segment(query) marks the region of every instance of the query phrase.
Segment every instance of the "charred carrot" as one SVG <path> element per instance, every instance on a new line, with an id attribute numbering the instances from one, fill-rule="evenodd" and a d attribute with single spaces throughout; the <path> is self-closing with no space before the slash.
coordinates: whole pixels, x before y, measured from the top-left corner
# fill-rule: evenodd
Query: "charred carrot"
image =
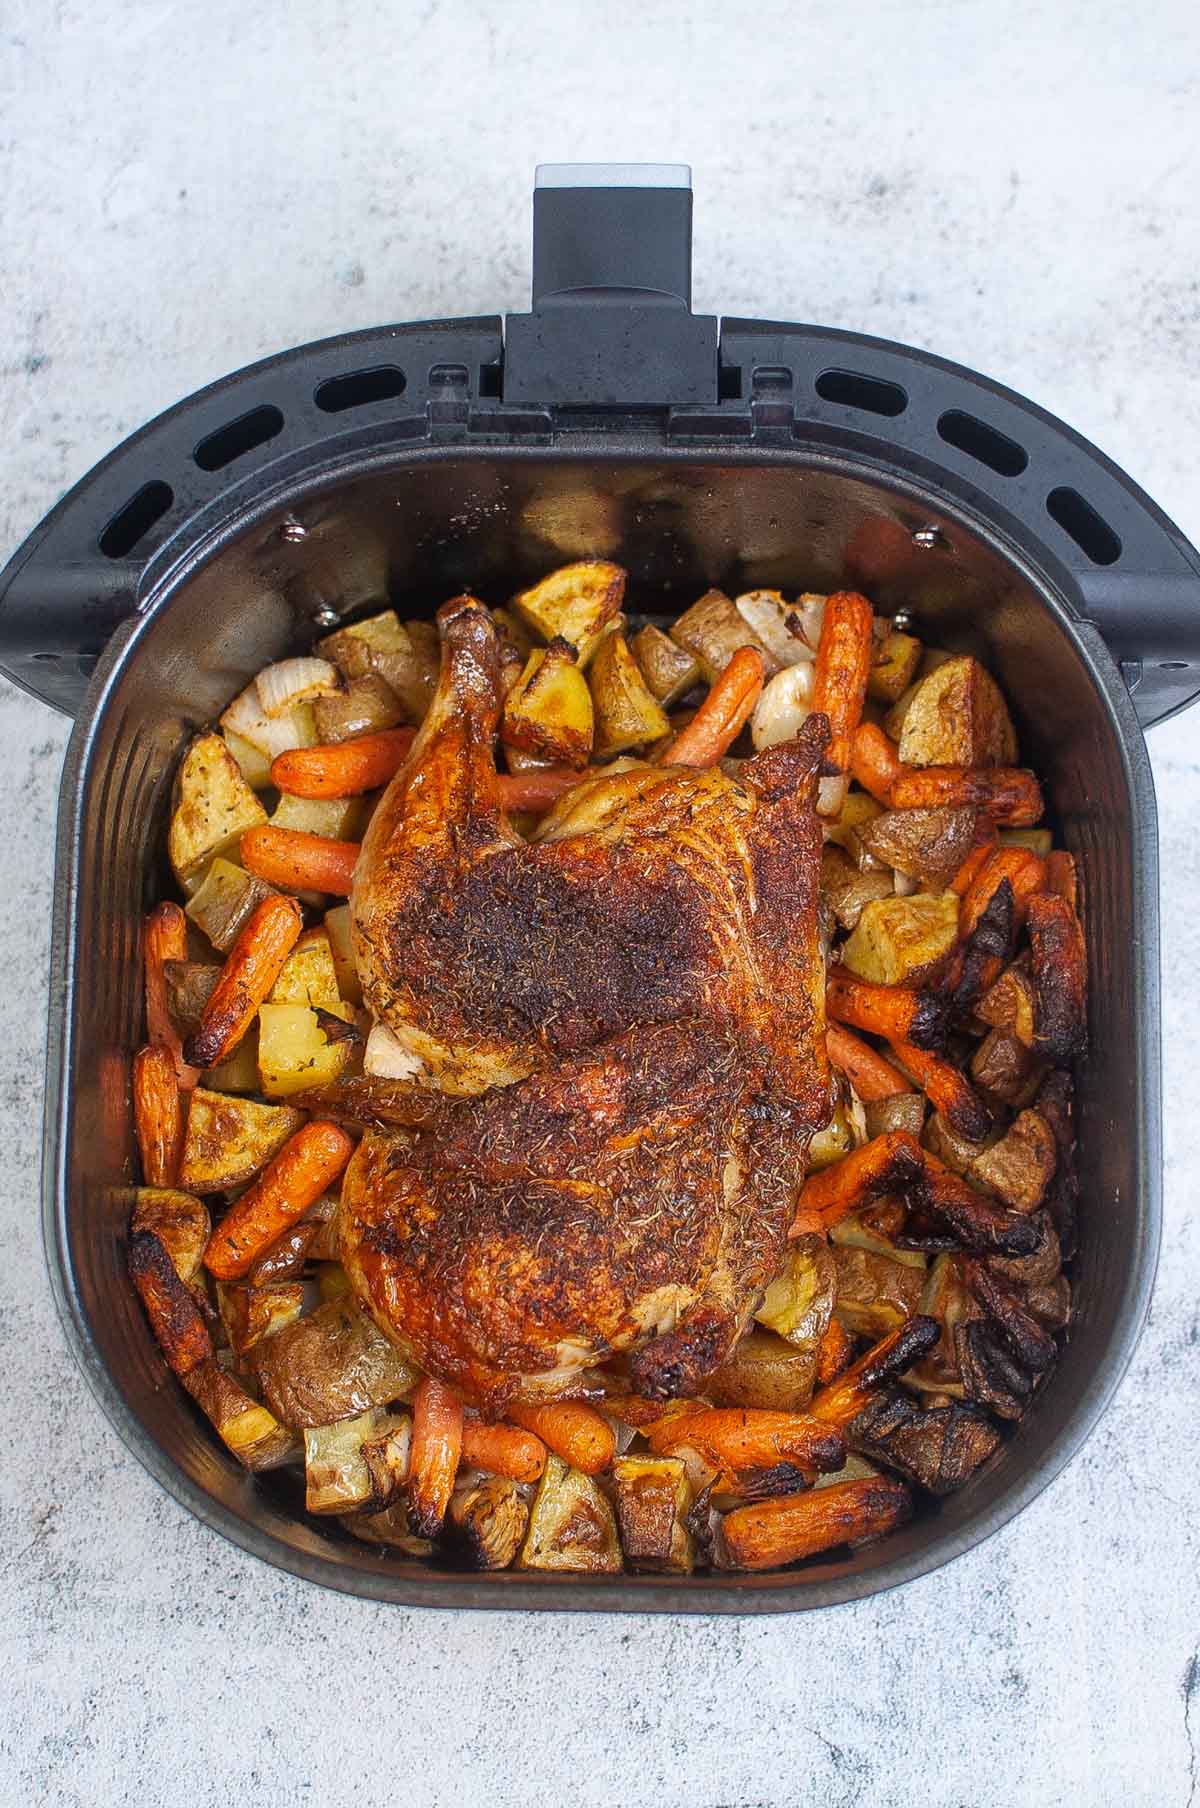
<path id="1" fill-rule="evenodd" d="M 558 1401 L 541 1405 L 511 1405 L 505 1409 L 510 1420 L 539 1438 L 552 1451 L 570 1465 L 590 1475 L 599 1473 L 611 1464 L 615 1449 L 615 1436 L 611 1427 L 601 1414 L 586 1404 L 573 1401 Z"/>
<path id="2" fill-rule="evenodd" d="M 892 809 L 933 808 L 969 806 L 984 811 L 993 824 L 1028 828 L 1041 820 L 1044 810 L 1041 788 L 1033 772 L 1024 769 L 1000 767 L 972 768 L 949 766 L 932 766 L 921 768 L 902 768 L 893 781 L 888 801 Z"/>
<path id="3" fill-rule="evenodd" d="M 209 1270 L 219 1281 L 239 1280 L 264 1252 L 298 1221 L 341 1174 L 356 1144 L 332 1122 L 313 1121 L 294 1134 L 248 1190 L 234 1204 L 210 1236 L 204 1259 Z"/>
<path id="4" fill-rule="evenodd" d="M 1045 862 L 1030 849 L 1000 845 L 989 849 L 986 858 L 979 864 L 962 896 L 959 921 L 959 935 L 965 939 L 971 935 L 1003 880 L 1008 879 L 1012 889 L 1016 922 L 1022 922 L 1029 897 L 1045 885 Z"/>
<path id="5" fill-rule="evenodd" d="M 228 1056 L 238 1046 L 282 969 L 284 962 L 300 935 L 303 920 L 300 905 L 293 899 L 273 893 L 256 906 L 230 951 L 195 1032 L 188 1038 L 183 1051 L 188 1062 L 207 1069 Z"/>
<path id="6" fill-rule="evenodd" d="M 432 1377 L 426 1375 L 418 1386 L 413 1401 L 412 1438 L 408 1477 L 408 1511 L 413 1532 L 419 1536 L 436 1537 L 446 1513 L 460 1459 L 463 1434 L 463 1408 L 456 1394 Z"/>
<path id="7" fill-rule="evenodd" d="M 1076 863 L 1072 855 L 1064 850 L 1053 850 L 1046 858 L 1046 884 L 1047 890 L 1064 898 L 1074 910 L 1078 908 L 1078 883 Z"/>
<path id="8" fill-rule="evenodd" d="M 991 1117 L 984 1103 L 960 1069 L 939 1056 L 901 1039 L 892 1041 L 893 1052 L 950 1127 L 968 1141 L 978 1142 L 987 1137 L 991 1127 Z"/>
<path id="9" fill-rule="evenodd" d="M 928 1226 L 941 1235 L 949 1231 L 967 1251 L 976 1254 L 1025 1255 L 1037 1247 L 1039 1231 L 1026 1214 L 1004 1208 L 969 1184 L 928 1151 L 922 1150 L 923 1166 L 919 1182 L 909 1190 L 909 1211 L 905 1233 L 911 1237 L 923 1233 Z"/>
<path id="10" fill-rule="evenodd" d="M 559 798 L 595 774 L 590 771 L 581 771 L 571 768 L 554 766 L 511 774 L 500 774 L 497 779 L 500 801 L 508 811 L 542 812 L 548 810 Z"/>
<path id="11" fill-rule="evenodd" d="M 810 1415 L 820 1421 L 843 1429 L 861 1411 L 874 1391 L 912 1366 L 936 1344 L 941 1334 L 941 1322 L 930 1316 L 914 1315 L 874 1345 L 829 1385 L 820 1389 L 814 1396 L 809 1409 Z"/>
<path id="12" fill-rule="evenodd" d="M 797 1494 L 778 1496 L 736 1508 L 725 1516 L 722 1527 L 726 1559 L 735 1568 L 754 1571 L 782 1566 L 842 1545 L 857 1545 L 884 1535 L 908 1518 L 911 1504 L 907 1487 L 895 1478 L 878 1476 L 839 1482 Z"/>
<path id="13" fill-rule="evenodd" d="M 1029 898 L 1027 924 L 1031 948 L 1031 967 L 1034 991 L 1034 1048 L 1058 1066 L 1084 1055 L 1087 1039 L 1086 1006 L 1086 949 L 1079 920 L 1068 899 L 1048 891 Z"/>
<path id="14" fill-rule="evenodd" d="M 488 1424 L 471 1420 L 462 1425 L 461 1460 L 463 1464 L 524 1483 L 536 1482 L 545 1467 L 547 1448 L 539 1438 L 527 1430 L 509 1424 Z"/>
<path id="15" fill-rule="evenodd" d="M 966 894 L 996 845 L 994 836 L 972 848 L 968 854 L 951 882 L 950 888 L 961 898 Z"/>
<path id="16" fill-rule="evenodd" d="M 148 1186 L 172 1188 L 177 1185 L 183 1143 L 184 1125 L 179 1084 L 174 1058 L 169 1047 L 151 1044 L 139 1050 L 133 1061 L 132 1088 L 135 1131 L 140 1152 L 144 1183 Z"/>
<path id="17" fill-rule="evenodd" d="M 827 1013 L 837 1021 L 890 1040 L 903 1039 L 924 1048 L 938 1047 L 944 1039 L 946 1011 L 944 1001 L 931 991 L 919 992 L 902 987 L 873 983 L 859 979 L 844 968 L 836 967 L 828 974 L 826 993 Z"/>
<path id="18" fill-rule="evenodd" d="M 182 1378 L 212 1356 L 213 1348 L 210 1335 L 194 1295 L 181 1279 L 165 1246 L 157 1235 L 148 1231 L 133 1231 L 129 1238 L 127 1261 L 131 1278 L 142 1302 L 157 1342 L 171 1369 Z"/>
<path id="19" fill-rule="evenodd" d="M 669 1419 L 643 1429 L 643 1434 L 655 1454 L 668 1454 L 683 1445 L 696 1451 L 717 1468 L 734 1471 L 767 1468 L 785 1461 L 808 1471 L 829 1471 L 839 1468 L 846 1459 L 842 1439 L 805 1413 L 745 1408 L 711 1408 Z"/>
<path id="20" fill-rule="evenodd" d="M 659 764 L 698 767 L 714 765 L 728 750 L 753 712 L 763 687 L 766 670 L 761 654 L 753 647 L 738 648 L 729 663 L 718 676 L 695 715 L 659 756 Z"/>
<path id="21" fill-rule="evenodd" d="M 287 891 L 315 891 L 341 896 L 349 896 L 360 849 L 360 843 L 337 840 L 302 831 L 278 828 L 268 824 L 248 830 L 240 842 L 241 861 L 248 871 Z"/>
<path id="22" fill-rule="evenodd" d="M 900 1190 L 920 1175 L 922 1150 L 909 1131 L 892 1130 L 873 1139 L 839 1161 L 806 1179 L 798 1200 L 798 1216 L 789 1233 L 792 1237 L 814 1228 L 828 1228 L 885 1190 Z"/>
<path id="23" fill-rule="evenodd" d="M 187 959 L 187 926 L 185 914 L 178 904 L 164 900 L 146 916 L 143 934 L 143 951 L 147 1037 L 150 1043 L 170 1049 L 181 1089 L 190 1090 L 198 1081 L 200 1071 L 183 1061 L 182 1039 L 170 1015 L 165 970 L 166 962 Z"/>
<path id="24" fill-rule="evenodd" d="M 850 769 L 852 741 L 861 719 L 872 662 L 872 608 L 866 598 L 855 592 L 836 592 L 826 597 L 815 665 L 812 702 L 813 711 L 825 714 L 829 722 L 831 738 L 826 754 L 826 768 L 842 775 Z"/>
<path id="25" fill-rule="evenodd" d="M 836 1022 L 829 1022 L 826 1031 L 826 1045 L 830 1062 L 848 1077 L 860 1099 L 869 1102 L 912 1090 L 909 1081 L 873 1048 Z"/>
<path id="26" fill-rule="evenodd" d="M 818 1386 L 825 1386 L 841 1374 L 850 1362 L 853 1348 L 853 1339 L 834 1316 L 829 1322 L 815 1352 L 815 1379 Z"/>
<path id="27" fill-rule="evenodd" d="M 286 751 L 275 758 L 271 768 L 271 782 L 279 791 L 307 799 L 335 799 L 354 795 L 384 786 L 399 770 L 411 748 L 416 731 L 408 726 L 371 733 L 342 742 Z"/>
<path id="28" fill-rule="evenodd" d="M 900 774 L 912 769 L 903 766 L 899 759 L 896 743 L 876 724 L 864 721 L 856 729 L 852 740 L 850 770 L 856 782 L 881 804 L 889 806 L 892 786 Z"/>

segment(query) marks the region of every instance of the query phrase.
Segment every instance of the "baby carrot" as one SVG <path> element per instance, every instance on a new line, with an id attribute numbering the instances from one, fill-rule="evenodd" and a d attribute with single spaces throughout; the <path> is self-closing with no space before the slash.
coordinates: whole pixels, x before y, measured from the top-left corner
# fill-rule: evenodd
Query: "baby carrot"
<path id="1" fill-rule="evenodd" d="M 827 766 L 842 775 L 850 768 L 852 741 L 861 719 L 872 661 L 872 609 L 867 599 L 855 592 L 836 592 L 826 598 L 815 665 L 812 710 L 826 714 L 832 735 L 826 756 Z"/>
<path id="2" fill-rule="evenodd" d="M 171 1052 L 180 1086 L 187 1091 L 196 1085 L 200 1073 L 183 1060 L 182 1039 L 169 1014 L 165 962 L 187 959 L 187 924 L 183 910 L 175 902 L 163 901 L 148 914 L 144 922 L 143 951 L 147 1036 L 150 1043 L 165 1047 Z"/>
<path id="3" fill-rule="evenodd" d="M 412 1441 L 408 1477 L 408 1510 L 413 1533 L 419 1536 L 436 1537 L 444 1519 L 461 1455 L 463 1431 L 463 1408 L 455 1393 L 428 1375 L 420 1382 L 413 1399 Z"/>
<path id="4" fill-rule="evenodd" d="M 547 1451 L 541 1440 L 529 1431 L 507 1424 L 488 1424 L 470 1419 L 462 1427 L 461 1461 L 465 1465 L 525 1483 L 537 1481 L 545 1466 Z"/>
<path id="5" fill-rule="evenodd" d="M 697 767 L 713 765 L 726 753 L 751 715 L 763 688 L 765 669 L 761 654 L 755 648 L 743 647 L 737 650 L 727 666 L 718 676 L 693 718 L 659 756 L 658 764 Z"/>
<path id="6" fill-rule="evenodd" d="M 899 775 L 909 770 L 900 762 L 896 744 L 877 724 L 861 721 L 854 734 L 851 746 L 850 771 L 857 783 L 879 802 L 886 806 L 890 804 L 891 787 Z"/>
<path id="7" fill-rule="evenodd" d="M 592 1407 L 576 1401 L 557 1401 L 541 1405 L 510 1405 L 506 1410 L 508 1419 L 539 1437 L 546 1446 L 569 1464 L 589 1475 L 598 1473 L 609 1466 L 615 1450 L 615 1436 L 608 1422 Z"/>
<path id="8" fill-rule="evenodd" d="M 849 1078 L 860 1099 L 869 1102 L 913 1090 L 902 1074 L 866 1043 L 836 1022 L 831 1022 L 827 1024 L 826 1042 L 829 1061 Z"/>
<path id="9" fill-rule="evenodd" d="M 240 842 L 241 860 L 246 869 L 269 882 L 289 891 L 314 891 L 349 896 L 360 848 L 357 842 L 337 840 L 302 831 L 279 828 L 268 824 L 248 830 Z"/>
<path id="10" fill-rule="evenodd" d="M 737 1508 L 725 1516 L 722 1527 L 726 1554 L 732 1567 L 753 1571 L 786 1565 L 844 1544 L 858 1544 L 882 1535 L 904 1521 L 912 1508 L 908 1488 L 895 1478 L 879 1476 L 845 1481 L 794 1495 L 778 1496 Z"/>
<path id="11" fill-rule="evenodd" d="M 1032 772 L 1023 769 L 999 767 L 979 768 L 935 766 L 920 768 L 902 768 L 893 781 L 888 801 L 893 809 L 971 806 L 983 811 L 994 824 L 1021 827 L 1032 826 L 1041 820 L 1044 808 L 1040 785 Z"/>
<path id="12" fill-rule="evenodd" d="M 133 1063 L 132 1088 L 135 1131 L 140 1151 L 144 1185 L 151 1187 L 177 1187 L 184 1132 L 179 1083 L 172 1051 L 164 1046 L 151 1044 L 138 1051 Z"/>
<path id="13" fill-rule="evenodd" d="M 240 1279 L 259 1257 L 302 1217 L 339 1176 L 355 1147 L 354 1141 L 332 1122 L 312 1121 L 294 1134 L 246 1192 L 236 1201 L 213 1232 L 205 1252 L 205 1265 L 216 1278 L 225 1282 Z"/>
<path id="14" fill-rule="evenodd" d="M 209 1068 L 229 1055 L 243 1038 L 299 936 L 303 921 L 300 905 L 293 899 L 273 893 L 256 906 L 230 951 L 196 1029 L 184 1045 L 185 1058 L 198 1067 Z"/>
<path id="15" fill-rule="evenodd" d="M 986 859 L 980 863 L 962 896 L 958 932 L 964 939 L 972 933 L 1001 883 L 1007 878 L 1012 886 L 1014 907 L 1018 920 L 1023 920 L 1028 901 L 1033 893 L 1045 887 L 1046 867 L 1041 857 L 1026 848 L 1001 845 L 989 849 Z"/>
<path id="16" fill-rule="evenodd" d="M 279 791 L 308 799 L 336 799 L 368 791 L 386 784 L 401 767 L 415 739 L 415 729 L 402 727 L 360 736 L 343 742 L 291 750 L 278 755 L 271 766 L 271 782 Z"/>

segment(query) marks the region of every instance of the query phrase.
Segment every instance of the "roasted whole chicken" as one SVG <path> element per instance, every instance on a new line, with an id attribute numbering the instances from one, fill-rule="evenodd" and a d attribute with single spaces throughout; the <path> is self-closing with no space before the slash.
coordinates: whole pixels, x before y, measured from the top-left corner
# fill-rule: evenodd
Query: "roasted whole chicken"
<path id="1" fill-rule="evenodd" d="M 486 1408 L 578 1389 L 581 1370 L 626 1352 L 635 1389 L 660 1398 L 689 1392 L 727 1356 L 781 1254 L 810 1136 L 827 1121 L 829 1104 L 817 898 L 821 837 L 812 802 L 827 728 L 815 715 L 797 737 L 728 772 L 632 764 L 583 781 L 547 817 L 531 843 L 514 831 L 501 805 L 493 750 L 502 697 L 497 632 L 483 604 L 461 596 L 440 611 L 441 681 L 416 745 L 374 815 L 356 871 L 352 905 L 357 959 L 367 1004 L 424 1066 L 423 1083 L 452 1096 L 420 1127 L 367 1133 L 345 1176 L 342 1209 L 343 1257 L 361 1301 L 422 1366 Z"/>

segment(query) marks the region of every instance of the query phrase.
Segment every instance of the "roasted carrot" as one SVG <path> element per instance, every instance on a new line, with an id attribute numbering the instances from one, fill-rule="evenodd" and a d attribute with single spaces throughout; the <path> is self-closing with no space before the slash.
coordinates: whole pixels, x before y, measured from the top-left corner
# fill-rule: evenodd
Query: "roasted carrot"
<path id="1" fill-rule="evenodd" d="M 844 775 L 850 768 L 853 737 L 860 723 L 872 662 L 872 608 L 866 598 L 856 592 L 836 592 L 826 597 L 815 665 L 812 702 L 813 711 L 826 715 L 832 736 L 825 755 L 826 769 Z"/>
<path id="2" fill-rule="evenodd" d="M 219 1281 L 238 1280 L 278 1239 L 299 1220 L 340 1175 L 355 1147 L 353 1140 L 331 1122 L 313 1121 L 294 1134 L 246 1192 L 233 1205 L 211 1235 L 205 1254 L 205 1265 Z"/>
<path id="3" fill-rule="evenodd" d="M 130 1275 L 141 1299 L 155 1337 L 166 1360 L 176 1375 L 183 1377 L 214 1354 L 211 1337 L 194 1295 L 181 1279 L 164 1244 L 157 1235 L 149 1231 L 133 1231 L 129 1237 L 127 1258 Z"/>
<path id="4" fill-rule="evenodd" d="M 753 712 L 763 687 L 766 670 L 761 654 L 752 647 L 740 647 L 718 676 L 695 715 L 659 756 L 658 764 L 697 767 L 714 765 L 727 751 Z"/>
<path id="5" fill-rule="evenodd" d="M 923 1048 L 938 1047 L 944 1039 L 947 1015 L 944 1001 L 933 991 L 920 991 L 863 981 L 839 965 L 828 974 L 825 1007 L 832 1018 L 855 1028 L 893 1040 L 903 1039 Z"/>
<path id="6" fill-rule="evenodd" d="M 886 806 L 890 804 L 891 788 L 898 775 L 912 769 L 903 766 L 899 759 L 896 743 L 876 724 L 865 721 L 859 723 L 852 741 L 850 771 L 857 783 L 879 802 Z"/>
<path id="7" fill-rule="evenodd" d="M 241 861 L 248 871 L 288 891 L 315 891 L 341 896 L 349 896 L 360 849 L 360 843 L 333 839 L 302 831 L 279 828 L 268 824 L 248 830 L 240 842 Z"/>
<path id="8" fill-rule="evenodd" d="M 912 1090 L 909 1081 L 873 1048 L 836 1022 L 829 1022 L 826 1031 L 826 1045 L 830 1063 L 848 1076 L 860 1099 L 869 1102 Z"/>
<path id="9" fill-rule="evenodd" d="M 1029 848 L 999 845 L 989 849 L 987 856 L 977 867 L 962 895 L 959 922 L 959 935 L 965 939 L 971 935 L 1000 884 L 1007 878 L 1012 888 L 1016 922 L 1023 922 L 1028 898 L 1036 891 L 1044 888 L 1046 875 L 1045 862 Z"/>
<path id="10" fill-rule="evenodd" d="M 655 1454 L 669 1454 L 683 1446 L 694 1450 L 717 1468 L 733 1471 L 768 1468 L 785 1461 L 805 1470 L 821 1472 L 837 1469 L 846 1460 L 843 1441 L 805 1413 L 746 1408 L 711 1408 L 669 1419 L 643 1429 L 643 1435 Z"/>
<path id="11" fill-rule="evenodd" d="M 183 911 L 178 904 L 164 900 L 146 916 L 143 932 L 143 953 L 147 1036 L 150 1043 L 168 1048 L 172 1055 L 181 1089 L 190 1090 L 198 1081 L 200 1071 L 183 1061 L 182 1039 L 170 1015 L 165 970 L 166 962 L 187 959 L 187 922 Z"/>
<path id="12" fill-rule="evenodd" d="M 977 1190 L 928 1151 L 922 1149 L 922 1171 L 918 1182 L 908 1190 L 909 1212 L 905 1230 L 909 1238 L 921 1236 L 928 1227 L 943 1236 L 948 1230 L 969 1253 L 977 1254 L 1025 1255 L 1038 1246 L 1039 1231 L 1027 1215 L 1003 1207 Z"/>
<path id="13" fill-rule="evenodd" d="M 1064 850 L 1053 850 L 1046 858 L 1046 889 L 1064 898 L 1074 910 L 1078 908 L 1078 884 L 1076 863 L 1072 855 Z"/>
<path id="14" fill-rule="evenodd" d="M 828 1228 L 881 1192 L 902 1189 L 920 1175 L 922 1150 L 910 1132 L 895 1129 L 873 1139 L 840 1160 L 806 1179 L 798 1200 L 798 1216 L 789 1233 L 793 1237 L 813 1228 Z"/>
<path id="15" fill-rule="evenodd" d="M 184 1046 L 185 1057 L 197 1067 L 208 1068 L 227 1057 L 239 1044 L 278 976 L 288 955 L 300 935 L 303 920 L 300 906 L 294 899 L 272 894 L 257 904 L 230 951 L 196 1029 Z"/>
<path id="16" fill-rule="evenodd" d="M 911 1367 L 938 1342 L 942 1328 L 938 1320 L 930 1316 L 914 1315 L 874 1345 L 829 1385 L 821 1388 L 814 1396 L 809 1409 L 811 1417 L 844 1429 L 867 1403 L 873 1392 Z"/>
<path id="17" fill-rule="evenodd" d="M 462 1427 L 461 1458 L 462 1464 L 524 1483 L 535 1482 L 544 1470 L 547 1454 L 546 1446 L 537 1436 L 521 1428 L 506 1424 L 488 1424 L 469 1419 Z"/>
<path id="18" fill-rule="evenodd" d="M 509 1420 L 535 1434 L 546 1446 L 570 1465 L 589 1475 L 598 1474 L 610 1465 L 615 1451 L 615 1433 L 601 1414 L 586 1404 L 573 1401 L 557 1401 L 540 1405 L 511 1405 L 505 1408 Z"/>
<path id="19" fill-rule="evenodd" d="M 1027 924 L 1031 949 L 1031 967 L 1034 991 L 1034 1048 L 1057 1065 L 1064 1065 L 1084 1054 L 1087 1040 L 1087 999 L 1086 950 L 1082 930 L 1075 910 L 1067 899 L 1053 892 L 1042 892 L 1029 898 Z"/>
<path id="20" fill-rule="evenodd" d="M 513 774 L 500 774 L 497 779 L 500 801 L 508 811 L 545 812 L 562 796 L 595 774 L 592 770 L 580 771 L 572 768 L 552 766 Z"/>
<path id="21" fill-rule="evenodd" d="M 825 1386 L 842 1373 L 852 1359 L 853 1341 L 850 1335 L 836 1318 L 832 1316 L 816 1349 L 815 1379 L 818 1386 Z"/>
<path id="22" fill-rule="evenodd" d="M 993 833 L 989 839 L 972 848 L 968 854 L 951 882 L 950 888 L 961 898 L 966 894 L 996 845 L 995 837 Z"/>
<path id="23" fill-rule="evenodd" d="M 842 1545 L 857 1545 L 883 1535 L 907 1519 L 911 1505 L 908 1489 L 897 1479 L 879 1476 L 839 1482 L 805 1492 L 771 1498 L 736 1508 L 725 1516 L 722 1527 L 726 1558 L 733 1567 L 753 1571 L 779 1567 Z"/>
<path id="24" fill-rule="evenodd" d="M 893 809 L 971 806 L 984 812 L 993 824 L 1028 828 L 1041 820 L 1044 810 L 1041 788 L 1034 774 L 1024 768 L 931 766 L 920 768 L 902 768 L 892 782 L 888 802 Z"/>
<path id="25" fill-rule="evenodd" d="M 179 1084 L 174 1057 L 170 1049 L 164 1046 L 151 1044 L 139 1050 L 133 1061 L 132 1089 L 135 1130 L 141 1158 L 144 1184 L 151 1187 L 174 1188 L 177 1184 L 183 1143 L 184 1125 Z"/>
<path id="26" fill-rule="evenodd" d="M 403 727 L 379 731 L 338 743 L 291 750 L 276 757 L 271 766 L 271 782 L 279 791 L 308 799 L 335 799 L 354 795 L 384 786 L 400 768 L 412 746 L 416 730 Z"/>
<path id="27" fill-rule="evenodd" d="M 456 1394 L 432 1377 L 427 1375 L 420 1383 L 413 1398 L 412 1439 L 407 1488 L 409 1519 L 415 1535 L 431 1538 L 438 1534 L 446 1513 L 460 1459 L 463 1433 L 463 1408 Z"/>
<path id="28" fill-rule="evenodd" d="M 991 1130 L 991 1115 L 962 1070 L 939 1056 L 902 1039 L 892 1040 L 892 1051 L 952 1129 L 969 1141 L 982 1141 Z"/>

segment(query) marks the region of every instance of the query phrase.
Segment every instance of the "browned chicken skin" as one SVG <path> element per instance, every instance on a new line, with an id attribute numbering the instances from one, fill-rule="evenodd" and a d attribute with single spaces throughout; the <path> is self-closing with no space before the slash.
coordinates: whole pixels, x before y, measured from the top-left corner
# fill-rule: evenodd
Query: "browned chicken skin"
<path id="1" fill-rule="evenodd" d="M 809 1137 L 828 1117 L 829 1087 L 823 1040 L 823 963 L 815 916 L 821 836 L 811 804 L 825 733 L 822 718 L 729 776 L 724 772 L 635 766 L 588 780 L 562 800 L 528 844 L 508 824 L 498 798 L 493 747 L 501 696 L 495 631 L 484 605 L 464 596 L 439 612 L 444 664 L 438 691 L 410 759 L 375 812 L 359 863 L 352 902 L 359 969 L 370 1008 L 421 1058 L 435 1086 L 460 1097 L 419 1132 L 367 1134 L 345 1177 L 342 1218 L 345 1261 L 361 1300 L 422 1365 L 486 1406 L 578 1389 L 581 1369 L 631 1350 L 634 1385 L 658 1396 L 692 1391 L 728 1351 L 780 1255 Z"/>

